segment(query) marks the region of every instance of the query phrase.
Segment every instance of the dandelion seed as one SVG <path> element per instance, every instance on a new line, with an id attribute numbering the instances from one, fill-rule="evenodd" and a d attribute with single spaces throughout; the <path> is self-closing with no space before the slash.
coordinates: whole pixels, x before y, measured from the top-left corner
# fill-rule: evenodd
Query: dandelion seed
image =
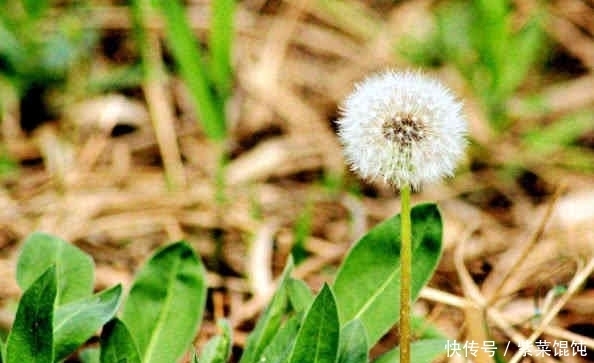
<path id="1" fill-rule="evenodd" d="M 400 73 L 389 71 L 369 77 L 358 85 L 346 99 L 341 108 L 342 115 L 337 122 L 339 129 L 339 136 L 344 148 L 345 155 L 352 169 L 364 178 L 373 180 L 382 178 L 386 182 L 398 188 L 407 184 L 416 190 L 424 183 L 432 183 L 446 176 L 451 176 L 457 163 L 464 151 L 466 144 L 466 124 L 461 114 L 462 107 L 449 90 L 436 81 L 415 72 L 406 72 Z"/>

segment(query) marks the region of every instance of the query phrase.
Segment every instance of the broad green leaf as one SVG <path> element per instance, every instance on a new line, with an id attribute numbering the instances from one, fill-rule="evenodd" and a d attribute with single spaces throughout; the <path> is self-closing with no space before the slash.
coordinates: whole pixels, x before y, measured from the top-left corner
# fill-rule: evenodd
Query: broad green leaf
<path id="1" fill-rule="evenodd" d="M 339 346 L 340 328 L 340 323 L 335 298 L 328 284 L 324 286 L 316 298 L 307 313 L 299 331 L 292 352 L 288 361 L 290 363 L 300 363 L 304 362 L 321 363 L 335 363 Z"/>
<path id="2" fill-rule="evenodd" d="M 430 363 L 437 359 L 438 357 L 446 352 L 447 340 L 437 339 L 433 339 L 429 340 L 422 340 L 411 343 L 411 361 L 417 363 Z M 374 363 L 400 363 L 400 358 L 399 356 L 400 352 L 399 346 L 381 355 Z"/>
<path id="3" fill-rule="evenodd" d="M 98 348 L 89 348 L 82 350 L 79 354 L 79 358 L 81 362 L 82 363 L 100 363 L 100 349 Z"/>
<path id="4" fill-rule="evenodd" d="M 360 319 L 367 330 L 368 344 L 372 347 L 399 319 L 400 263 L 399 253 L 400 247 L 400 216 L 397 215 L 377 225 L 364 236 L 352 247 L 340 268 L 333 287 L 339 309 L 342 325 L 354 319 Z M 411 212 L 413 252 L 412 257 L 412 298 L 415 299 L 422 288 L 430 278 L 439 260 L 441 253 L 441 237 L 442 227 L 440 214 L 435 204 L 422 204 L 413 208 Z"/>
<path id="5" fill-rule="evenodd" d="M 101 349 L 100 356 L 100 363 L 141 363 L 140 357 L 133 338 L 126 326 L 122 321 L 116 318 L 114 318 L 103 327 L 100 340 Z"/>
<path id="6" fill-rule="evenodd" d="M 34 281 L 24 293 L 19 303 L 14 323 L 8 338 L 6 349 L 6 363 L 53 363 L 54 359 L 53 344 L 53 336 L 52 332 L 54 303 L 56 298 L 57 292 L 56 270 L 55 266 L 51 266 Z"/>
<path id="7" fill-rule="evenodd" d="M 300 327 L 301 321 L 304 315 L 304 312 L 293 316 L 277 330 L 276 334 L 271 338 L 268 345 L 262 353 L 258 361 L 247 361 L 250 362 L 284 363 L 293 349 L 296 337 Z"/>
<path id="8" fill-rule="evenodd" d="M 58 360 L 66 357 L 80 346 L 87 340 L 116 314 L 122 293 L 122 289 L 121 285 L 117 285 L 109 289 L 83 299 L 64 305 L 60 306 L 56 309 L 54 323 L 54 336 L 55 356 Z"/>
<path id="9" fill-rule="evenodd" d="M 200 363 L 222 363 L 227 362 L 230 357 L 231 353 L 232 334 L 230 325 L 227 321 L 221 320 L 217 325 L 222 331 L 222 335 L 215 336 L 207 343 L 202 352 L 200 359 Z"/>
<path id="10" fill-rule="evenodd" d="M 355 319 L 346 324 L 341 331 L 339 355 L 337 363 L 366 363 L 369 361 L 367 339 L 364 325 L 362 323 L 359 319 Z"/>
<path id="11" fill-rule="evenodd" d="M 167 246 L 158 250 L 139 272 L 133 284 L 123 310 L 122 318 L 136 342 L 143 363 L 175 362 L 186 350 L 190 345 L 197 331 L 202 317 L 206 295 L 206 286 L 205 273 L 202 263 L 188 244 L 184 242 L 178 242 Z"/>
<path id="12" fill-rule="evenodd" d="M 289 300 L 294 311 L 299 312 L 305 311 L 311 304 L 314 300 L 314 296 L 308 285 L 303 281 L 298 279 L 290 278 L 287 284 Z"/>
<path id="13" fill-rule="evenodd" d="M 258 362 L 263 351 L 269 343 L 281 325 L 284 314 L 287 308 L 288 300 L 287 284 L 294 265 L 292 257 L 290 255 L 279 281 L 278 287 L 271 301 L 263 314 L 258 320 L 254 329 L 247 339 L 246 346 L 243 354 L 240 363 L 245 363 Z"/>
<path id="14" fill-rule="evenodd" d="M 30 235 L 25 241 L 18 260 L 16 273 L 17 281 L 21 289 L 25 290 L 51 265 L 56 265 L 57 281 L 57 292 L 56 305 L 62 305 L 92 295 L 94 283 L 94 263 L 91 257 L 73 245 L 56 237 L 46 234 L 37 232 Z"/>

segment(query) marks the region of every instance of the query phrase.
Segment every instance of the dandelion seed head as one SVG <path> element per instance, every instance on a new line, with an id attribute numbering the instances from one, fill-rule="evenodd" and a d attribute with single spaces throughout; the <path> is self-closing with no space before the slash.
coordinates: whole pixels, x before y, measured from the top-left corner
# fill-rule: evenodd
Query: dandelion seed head
<path id="1" fill-rule="evenodd" d="M 463 155 L 466 144 L 466 123 L 461 114 L 462 107 L 449 90 L 438 82 L 415 72 L 398 72 L 388 71 L 370 77 L 358 84 L 341 106 L 341 116 L 338 120 L 339 136 L 344 148 L 345 155 L 352 169 L 366 179 L 382 179 L 386 182 L 399 188 L 408 184 L 417 190 L 423 183 L 432 183 L 446 176 L 451 176 L 459 159 Z"/>

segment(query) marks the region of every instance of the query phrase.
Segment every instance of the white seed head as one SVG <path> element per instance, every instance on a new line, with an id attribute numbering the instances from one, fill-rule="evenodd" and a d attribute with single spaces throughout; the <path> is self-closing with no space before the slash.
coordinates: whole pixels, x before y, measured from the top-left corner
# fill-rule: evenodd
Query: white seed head
<path id="1" fill-rule="evenodd" d="M 457 102 L 451 92 L 437 81 L 426 77 L 416 72 L 398 72 L 388 71 L 370 77 L 358 84 L 341 106 L 341 116 L 338 120 L 339 136 L 347 159 L 352 169 L 364 178 L 373 180 L 381 178 L 386 182 L 399 188 L 409 183 L 416 190 L 424 183 L 434 182 L 445 176 L 451 176 L 458 161 L 463 154 L 466 146 L 466 123 L 461 114 L 461 103 Z"/>

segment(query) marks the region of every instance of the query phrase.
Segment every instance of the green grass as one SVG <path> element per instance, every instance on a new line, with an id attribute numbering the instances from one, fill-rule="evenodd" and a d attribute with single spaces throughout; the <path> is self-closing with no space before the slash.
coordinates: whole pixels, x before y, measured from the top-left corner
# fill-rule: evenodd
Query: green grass
<path id="1" fill-rule="evenodd" d="M 214 1 L 210 48 L 211 57 L 209 63 L 203 53 L 197 45 L 196 40 L 188 21 L 183 7 L 178 0 L 157 1 L 157 8 L 164 18 L 167 30 L 167 42 L 178 66 L 180 74 L 185 82 L 196 106 L 198 115 L 207 136 L 213 140 L 224 140 L 227 134 L 226 127 L 225 102 L 230 93 L 232 78 L 230 59 L 232 40 L 233 0 Z"/>
<path id="2" fill-rule="evenodd" d="M 519 30 L 512 23 L 512 10 L 509 0 L 479 0 L 475 1 L 455 0 L 442 3 L 435 11 L 436 30 L 428 39 L 417 40 L 409 38 L 402 41 L 399 45 L 399 51 L 412 62 L 425 66 L 430 66 L 445 63 L 453 64 L 466 79 L 473 90 L 482 101 L 494 129 L 499 131 L 510 125 L 505 110 L 506 103 L 524 82 L 530 71 L 543 62 L 547 40 L 542 25 L 545 12 L 537 8 Z"/>

